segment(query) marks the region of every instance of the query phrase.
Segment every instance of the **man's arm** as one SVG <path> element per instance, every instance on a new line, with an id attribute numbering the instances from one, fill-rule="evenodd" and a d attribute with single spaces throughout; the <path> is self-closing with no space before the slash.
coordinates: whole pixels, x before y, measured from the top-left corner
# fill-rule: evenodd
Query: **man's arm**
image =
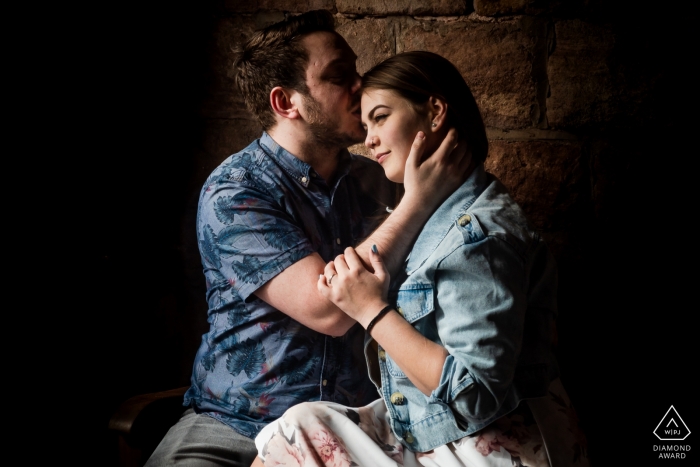
<path id="1" fill-rule="evenodd" d="M 407 161 L 404 181 L 405 193 L 399 204 L 383 223 L 355 249 L 366 266 L 370 268 L 369 251 L 372 245 L 376 245 L 383 254 L 385 265 L 391 274 L 395 273 L 408 253 L 415 239 L 432 213 L 466 178 L 471 159 L 463 146 L 457 146 L 456 132 L 452 129 L 435 153 L 426 159 L 422 157 L 424 140 L 421 133 L 415 139 Z M 319 293 L 317 286 L 317 281 L 326 264 L 318 254 L 313 253 L 291 265 L 253 293 L 258 297 L 302 324 L 323 334 L 339 336 L 344 334 L 356 322 Z"/>

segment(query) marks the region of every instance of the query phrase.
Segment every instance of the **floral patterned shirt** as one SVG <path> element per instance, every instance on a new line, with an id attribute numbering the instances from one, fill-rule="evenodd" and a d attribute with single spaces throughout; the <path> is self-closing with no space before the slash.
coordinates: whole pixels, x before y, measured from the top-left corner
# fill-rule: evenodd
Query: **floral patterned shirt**
<path id="1" fill-rule="evenodd" d="M 324 400 L 350 406 L 365 405 L 379 396 L 368 377 L 362 348 L 365 331 L 357 324 L 343 336 L 334 338 L 311 330 L 255 296 L 253 292 L 292 264 L 315 251 L 326 261 L 330 261 L 347 247 L 356 245 L 376 227 L 376 220 L 394 203 L 395 185 L 387 181 L 379 164 L 361 156 L 343 152 L 335 182 L 330 186 L 307 164 L 280 147 L 266 132 L 262 137 L 228 158 L 209 177 L 201 190 L 197 218 L 197 233 L 207 290 L 209 331 L 204 336 L 195 358 L 190 390 L 185 394 L 184 403 L 225 423 L 245 436 L 253 438 L 266 424 L 279 417 L 291 406 L 306 401 Z"/>

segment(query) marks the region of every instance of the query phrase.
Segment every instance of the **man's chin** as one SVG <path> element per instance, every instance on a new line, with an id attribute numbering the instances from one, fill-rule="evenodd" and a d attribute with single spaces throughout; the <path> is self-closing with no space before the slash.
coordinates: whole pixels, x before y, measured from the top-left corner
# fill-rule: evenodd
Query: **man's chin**
<path id="1" fill-rule="evenodd" d="M 317 143 L 329 147 L 334 146 L 340 148 L 345 148 L 363 142 L 365 138 L 365 130 L 358 124 L 352 125 L 348 125 L 344 127 L 327 123 L 313 123 L 309 125 Z"/>
<path id="2" fill-rule="evenodd" d="M 366 132 L 360 125 L 359 127 L 347 133 L 348 140 L 350 141 L 350 145 L 358 144 L 364 142 L 366 136 Z"/>
<path id="3" fill-rule="evenodd" d="M 351 142 L 349 142 L 348 146 L 351 146 L 357 144 L 363 143 L 365 139 L 365 134 L 360 134 L 362 135 L 357 135 L 351 136 L 347 139 Z"/>
<path id="4" fill-rule="evenodd" d="M 364 129 L 360 132 L 355 131 L 351 131 L 340 133 L 341 132 L 336 133 L 336 141 L 340 142 L 339 146 L 346 148 L 350 146 L 364 142 L 365 138 Z"/>

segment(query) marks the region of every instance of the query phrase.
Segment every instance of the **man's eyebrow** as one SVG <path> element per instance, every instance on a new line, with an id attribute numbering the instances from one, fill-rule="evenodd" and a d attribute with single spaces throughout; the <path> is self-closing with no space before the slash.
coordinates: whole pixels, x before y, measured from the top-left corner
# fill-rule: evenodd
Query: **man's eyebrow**
<path id="1" fill-rule="evenodd" d="M 325 66 L 324 71 L 324 72 L 338 66 L 349 66 L 349 62 L 348 64 L 346 57 L 337 57 L 331 61 Z M 354 60 L 353 63 L 354 65 Z"/>
<path id="2" fill-rule="evenodd" d="M 385 108 L 390 109 L 390 107 L 386 105 L 382 104 L 377 104 L 368 114 L 368 118 L 371 119 L 372 119 L 375 111 L 380 108 Z"/>

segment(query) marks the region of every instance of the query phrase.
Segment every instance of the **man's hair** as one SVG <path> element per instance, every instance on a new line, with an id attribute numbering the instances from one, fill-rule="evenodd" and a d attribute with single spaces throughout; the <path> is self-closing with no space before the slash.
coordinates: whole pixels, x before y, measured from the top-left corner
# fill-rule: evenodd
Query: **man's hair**
<path id="1" fill-rule="evenodd" d="M 332 14 L 325 10 L 315 10 L 291 17 L 255 32 L 252 36 L 237 52 L 237 56 L 234 62 L 235 82 L 244 99 L 246 106 L 258 119 L 265 130 L 272 128 L 276 122 L 274 113 L 269 102 L 270 91 L 278 86 L 297 91 L 305 95 L 308 94 L 305 73 L 308 61 L 308 53 L 300 42 L 304 36 L 317 31 L 335 32 L 335 22 Z"/>
<path id="2" fill-rule="evenodd" d="M 441 98 L 448 104 L 447 122 L 458 130 L 459 138 L 465 139 L 472 152 L 473 159 L 477 162 L 484 162 L 488 152 L 488 142 L 482 117 L 479 109 L 470 89 L 462 76 L 452 63 L 440 55 L 425 51 L 412 51 L 398 54 L 385 60 L 374 67 L 363 76 L 362 83 L 364 89 L 372 89 L 391 90 L 416 105 L 422 105 L 432 96 Z"/>

